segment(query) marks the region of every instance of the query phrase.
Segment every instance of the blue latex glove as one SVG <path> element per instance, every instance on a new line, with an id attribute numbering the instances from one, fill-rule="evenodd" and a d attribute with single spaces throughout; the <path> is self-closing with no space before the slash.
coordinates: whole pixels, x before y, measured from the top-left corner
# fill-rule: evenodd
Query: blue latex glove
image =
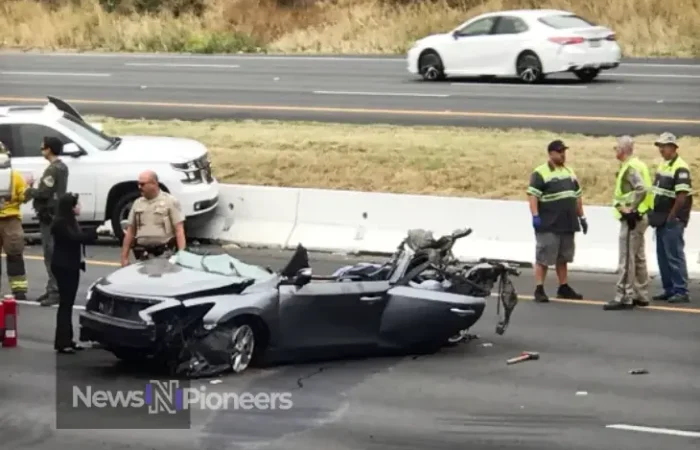
<path id="1" fill-rule="evenodd" d="M 588 229 L 588 225 L 587 221 L 585 217 L 580 217 L 579 219 L 582 230 L 584 235 L 587 234 Z"/>
<path id="2" fill-rule="evenodd" d="M 540 216 L 536 215 L 532 217 L 532 224 L 534 229 L 537 230 L 541 225 L 541 220 Z"/>

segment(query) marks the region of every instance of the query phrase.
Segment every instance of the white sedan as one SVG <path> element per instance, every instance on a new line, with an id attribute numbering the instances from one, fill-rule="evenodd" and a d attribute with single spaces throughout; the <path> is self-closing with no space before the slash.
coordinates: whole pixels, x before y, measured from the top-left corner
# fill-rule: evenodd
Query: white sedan
<path id="1" fill-rule="evenodd" d="M 430 81 L 443 79 L 449 76 L 483 76 L 516 77 L 527 83 L 535 83 L 543 80 L 549 73 L 572 72 L 581 80 L 587 82 L 596 78 L 601 71 L 618 67 L 621 57 L 621 50 L 615 38 L 615 33 L 608 28 L 595 25 L 570 12 L 558 10 L 534 10 L 515 10 L 483 14 L 469 20 L 448 33 L 431 35 L 416 42 L 407 54 L 408 71 Z"/>

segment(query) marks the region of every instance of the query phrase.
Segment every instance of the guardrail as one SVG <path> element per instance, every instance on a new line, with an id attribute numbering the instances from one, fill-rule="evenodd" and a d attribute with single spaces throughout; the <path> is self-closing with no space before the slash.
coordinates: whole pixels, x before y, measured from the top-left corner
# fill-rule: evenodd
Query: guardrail
<path id="1" fill-rule="evenodd" d="M 474 260 L 483 257 L 513 261 L 530 265 L 534 258 L 535 240 L 528 206 L 525 201 L 512 201 L 330 190 L 239 185 L 221 185 L 220 204 L 214 219 L 189 233 L 193 237 L 228 242 L 247 247 L 293 248 L 300 242 L 310 250 L 355 253 L 391 254 L 410 228 L 423 228 L 431 230 L 437 235 L 449 233 L 457 228 L 470 227 L 475 232 L 454 246 L 455 256 L 465 260 Z M 577 234 L 577 249 L 575 261 L 570 267 L 574 271 L 616 273 L 618 264 L 619 223 L 615 220 L 610 207 L 588 206 L 585 209 L 590 228 L 587 235 Z M 691 276 L 700 276 L 700 213 L 694 212 L 685 235 L 688 269 Z M 647 260 L 650 274 L 658 274 L 653 230 L 646 232 Z"/>

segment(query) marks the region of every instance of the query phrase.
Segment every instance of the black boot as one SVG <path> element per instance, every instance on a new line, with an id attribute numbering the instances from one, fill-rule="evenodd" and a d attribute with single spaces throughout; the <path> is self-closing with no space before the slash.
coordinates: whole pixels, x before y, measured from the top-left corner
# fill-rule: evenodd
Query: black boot
<path id="1" fill-rule="evenodd" d="M 545 303 L 549 302 L 549 299 L 544 290 L 543 285 L 537 285 L 534 294 L 534 301 L 538 303 Z"/>
<path id="2" fill-rule="evenodd" d="M 557 293 L 557 298 L 564 299 L 580 300 L 583 299 L 583 296 L 575 291 L 567 284 L 563 284 L 559 286 Z"/>
<path id="3" fill-rule="evenodd" d="M 617 301 L 610 301 L 603 306 L 603 309 L 607 311 L 612 310 L 629 310 L 634 308 L 634 304 L 630 303 L 624 303 Z"/>
<path id="4" fill-rule="evenodd" d="M 672 295 L 667 293 L 662 293 L 652 297 L 652 300 L 655 301 L 667 301 L 670 297 L 671 299 Z"/>

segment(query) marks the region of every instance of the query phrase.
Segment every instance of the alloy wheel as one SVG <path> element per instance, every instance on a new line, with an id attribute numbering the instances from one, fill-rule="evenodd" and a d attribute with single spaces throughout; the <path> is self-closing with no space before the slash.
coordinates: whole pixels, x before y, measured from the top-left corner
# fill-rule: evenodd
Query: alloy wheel
<path id="1" fill-rule="evenodd" d="M 255 336 L 252 328 L 248 325 L 245 324 L 238 327 L 233 331 L 231 339 L 232 348 L 230 358 L 230 362 L 233 372 L 240 373 L 247 369 L 252 359 L 255 346 Z"/>

